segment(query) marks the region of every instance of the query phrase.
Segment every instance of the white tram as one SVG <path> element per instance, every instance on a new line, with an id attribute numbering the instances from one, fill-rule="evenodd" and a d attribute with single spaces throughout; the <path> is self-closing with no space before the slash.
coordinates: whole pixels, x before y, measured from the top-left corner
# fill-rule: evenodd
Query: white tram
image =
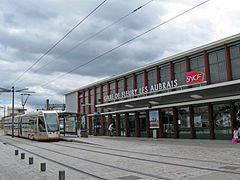
<path id="1" fill-rule="evenodd" d="M 58 117 L 56 111 L 35 111 L 37 112 L 27 113 L 29 114 L 18 115 L 14 117 L 14 136 L 24 137 L 26 138 L 40 140 L 50 140 L 59 139 L 60 137 L 59 122 Z M 9 117 L 5 119 L 4 124 L 4 133 L 10 135 L 12 135 L 12 117 Z"/>

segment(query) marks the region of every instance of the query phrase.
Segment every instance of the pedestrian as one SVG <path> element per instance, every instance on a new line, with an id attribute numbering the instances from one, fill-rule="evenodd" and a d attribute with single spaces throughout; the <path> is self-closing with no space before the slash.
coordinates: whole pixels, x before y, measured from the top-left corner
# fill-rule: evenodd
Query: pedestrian
<path id="1" fill-rule="evenodd" d="M 239 130 L 237 129 L 235 129 L 233 133 L 232 143 L 233 141 L 233 143 L 237 143 L 238 142 Z"/>
<path id="2" fill-rule="evenodd" d="M 113 134 L 113 123 L 110 123 L 109 128 L 108 126 L 109 134 L 111 137 Z"/>

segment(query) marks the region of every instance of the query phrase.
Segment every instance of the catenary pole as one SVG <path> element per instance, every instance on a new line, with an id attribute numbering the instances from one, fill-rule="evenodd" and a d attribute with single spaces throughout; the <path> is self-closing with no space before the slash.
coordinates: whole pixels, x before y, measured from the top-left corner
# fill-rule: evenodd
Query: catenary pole
<path id="1" fill-rule="evenodd" d="M 12 139 L 14 136 L 14 86 L 12 86 Z"/>

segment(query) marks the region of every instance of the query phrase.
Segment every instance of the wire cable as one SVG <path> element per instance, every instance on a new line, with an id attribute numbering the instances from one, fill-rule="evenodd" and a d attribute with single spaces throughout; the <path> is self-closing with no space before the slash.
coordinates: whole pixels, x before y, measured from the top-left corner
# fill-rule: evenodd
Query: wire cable
<path id="1" fill-rule="evenodd" d="M 42 59 L 51 51 L 62 41 L 71 33 L 82 23 L 92 14 L 108 0 L 105 0 L 103 1 L 95 8 L 84 18 L 79 22 L 69 31 L 59 40 L 51 47 L 39 58 L 26 70 L 12 82 L 10 86 L 12 86 L 22 77 L 31 69 Z"/>
<path id="2" fill-rule="evenodd" d="M 70 49 L 66 51 L 60 55 L 56 57 L 56 58 L 42 66 L 33 72 L 35 72 L 35 73 L 41 70 L 45 67 L 54 62 L 60 58 L 64 56 L 72 51 L 81 45 L 85 43 L 91 39 L 95 37 L 109 28 L 114 25 L 118 23 L 129 16 L 136 12 L 153 1 L 155 0 L 151 0 L 146 3 L 140 6 L 129 13 L 123 16 L 117 20 L 110 24 L 105 27 L 96 33 L 81 41 L 74 46 Z"/>
<path id="3" fill-rule="evenodd" d="M 192 10 L 197 8 L 202 5 L 210 1 L 211 0 L 207 0 L 205 1 L 204 1 L 181 13 L 169 19 L 168 20 L 161 23 L 142 33 L 132 38 L 109 50 L 100 55 L 99 55 L 85 63 L 82 64 L 63 74 L 61 75 L 60 75 L 52 80 L 40 86 L 43 87 L 44 87 L 60 78 L 61 78 L 86 65 L 106 55 L 115 50 L 120 48 L 121 47 L 138 38 L 150 32 L 167 23 L 187 13 Z"/>

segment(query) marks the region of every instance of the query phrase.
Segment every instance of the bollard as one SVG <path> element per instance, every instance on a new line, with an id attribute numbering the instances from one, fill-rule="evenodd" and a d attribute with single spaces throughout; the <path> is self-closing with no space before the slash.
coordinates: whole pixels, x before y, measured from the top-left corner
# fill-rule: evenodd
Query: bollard
<path id="1" fill-rule="evenodd" d="M 25 153 L 21 153 L 21 159 L 25 159 Z"/>
<path id="2" fill-rule="evenodd" d="M 46 163 L 40 163 L 40 170 L 42 171 L 46 171 Z"/>
<path id="3" fill-rule="evenodd" d="M 65 180 L 65 171 L 59 171 L 59 180 Z"/>
<path id="4" fill-rule="evenodd" d="M 15 155 L 18 155 L 19 151 L 17 150 L 15 150 Z"/>
<path id="5" fill-rule="evenodd" d="M 29 157 L 29 164 L 33 164 L 33 157 Z"/>

